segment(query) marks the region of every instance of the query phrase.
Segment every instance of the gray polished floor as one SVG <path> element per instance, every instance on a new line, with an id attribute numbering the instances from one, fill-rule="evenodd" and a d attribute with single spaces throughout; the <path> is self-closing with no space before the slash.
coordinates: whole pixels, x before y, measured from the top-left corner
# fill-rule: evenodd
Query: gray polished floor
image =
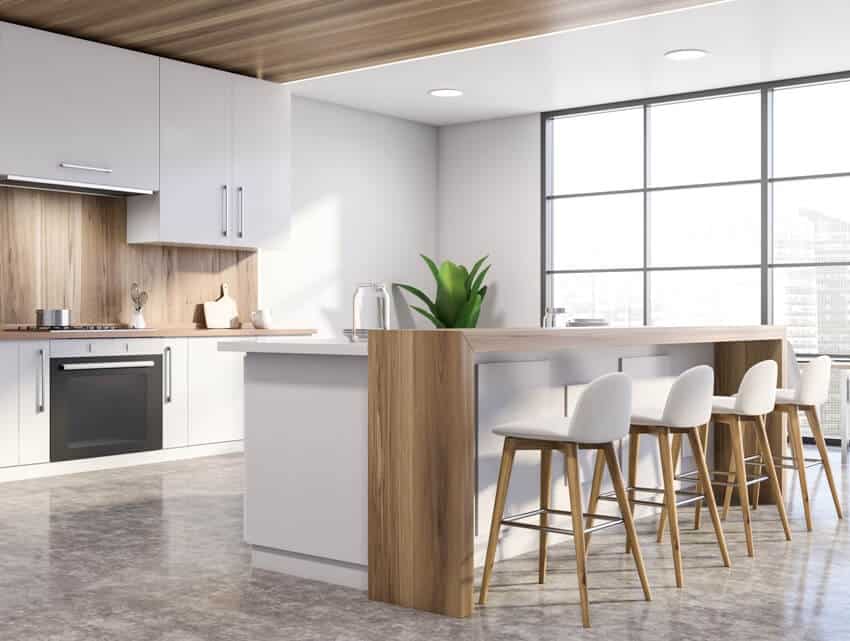
<path id="1" fill-rule="evenodd" d="M 789 496 L 794 540 L 786 544 L 774 508 L 760 508 L 755 514 L 756 560 L 746 558 L 740 512 L 732 512 L 727 528 L 734 568 L 723 569 L 710 527 L 696 533 L 688 527 L 692 514 L 682 515 L 685 588 L 675 589 L 669 546 L 654 544 L 653 523 L 641 523 L 642 545 L 654 593 L 654 602 L 644 603 L 631 560 L 622 553 L 622 532 L 617 529 L 596 536 L 588 563 L 593 630 L 581 630 L 571 544 L 552 546 L 550 580 L 544 587 L 536 584 L 536 557 L 530 556 L 497 564 L 489 605 L 467 620 L 456 620 L 369 602 L 361 592 L 250 569 L 248 552 L 241 542 L 242 498 L 242 456 L 228 456 L 0 485 L 0 639 L 20 641 L 77 640 L 154 641 L 272 640 L 395 641 L 426 639 L 431 641 L 597 639 L 652 640 L 850 640 L 850 536 L 846 522 L 837 522 L 823 476 L 818 470 L 810 470 L 815 494 L 815 532 L 806 533 L 796 495 Z M 848 475 L 835 460 L 844 495 L 848 497 Z"/>

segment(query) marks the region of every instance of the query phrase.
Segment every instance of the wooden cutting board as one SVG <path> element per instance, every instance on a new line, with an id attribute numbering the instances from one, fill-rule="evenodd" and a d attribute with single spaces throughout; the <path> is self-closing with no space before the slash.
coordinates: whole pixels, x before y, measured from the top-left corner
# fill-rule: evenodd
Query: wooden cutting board
<path id="1" fill-rule="evenodd" d="M 240 328 L 241 324 L 238 315 L 238 310 L 236 302 L 229 294 L 229 287 L 227 283 L 221 284 L 221 296 L 215 301 L 209 301 L 204 303 L 205 324 L 208 329 L 217 329 Z"/>

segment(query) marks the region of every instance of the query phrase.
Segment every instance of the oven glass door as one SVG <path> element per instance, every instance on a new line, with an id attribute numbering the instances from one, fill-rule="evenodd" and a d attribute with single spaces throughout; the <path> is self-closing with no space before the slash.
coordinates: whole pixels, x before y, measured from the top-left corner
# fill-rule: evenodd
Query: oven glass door
<path id="1" fill-rule="evenodd" d="M 162 449 L 162 355 L 134 355 L 109 357 L 51 358 L 50 398 L 51 402 L 50 433 L 50 461 L 60 461 L 124 453 Z"/>

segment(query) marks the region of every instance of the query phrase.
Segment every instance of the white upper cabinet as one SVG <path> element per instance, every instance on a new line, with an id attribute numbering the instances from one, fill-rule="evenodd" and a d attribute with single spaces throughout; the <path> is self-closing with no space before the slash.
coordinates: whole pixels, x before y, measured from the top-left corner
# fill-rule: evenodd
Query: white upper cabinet
<path id="1" fill-rule="evenodd" d="M 252 247 L 280 247 L 288 230 L 289 212 L 289 178 L 288 163 L 290 108 L 289 92 L 280 85 L 242 77 L 233 76 L 233 171 L 235 230 L 235 245 L 247 244 Z"/>
<path id="2" fill-rule="evenodd" d="M 161 183 L 157 208 L 151 208 L 147 222 L 150 227 L 142 238 L 135 238 L 135 204 L 151 197 L 131 198 L 128 237 L 129 242 L 163 242 L 209 245 L 230 245 L 232 221 L 229 192 L 231 179 L 229 142 L 231 137 L 230 75 L 194 65 L 163 59 L 160 63 L 160 92 Z"/>
<path id="3" fill-rule="evenodd" d="M 128 243 L 185 244 L 251 249 L 279 247 L 288 228 L 289 205 L 287 137 L 289 125 L 289 92 L 280 85 L 178 62 L 162 59 L 160 63 L 160 193 L 153 195 L 128 198 Z"/>
<path id="4" fill-rule="evenodd" d="M 158 110 L 159 104 L 158 59 L 153 56 L 0 22 L 0 170 L 0 174 L 12 174 L 33 178 L 153 191 L 158 189 Z"/>

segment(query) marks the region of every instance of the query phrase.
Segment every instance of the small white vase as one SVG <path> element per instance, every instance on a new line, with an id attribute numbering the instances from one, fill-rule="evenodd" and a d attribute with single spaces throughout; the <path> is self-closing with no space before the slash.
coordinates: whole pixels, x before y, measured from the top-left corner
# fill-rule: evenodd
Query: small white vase
<path id="1" fill-rule="evenodd" d="M 133 311 L 130 322 L 130 327 L 133 329 L 146 329 L 146 322 L 142 311 Z"/>

